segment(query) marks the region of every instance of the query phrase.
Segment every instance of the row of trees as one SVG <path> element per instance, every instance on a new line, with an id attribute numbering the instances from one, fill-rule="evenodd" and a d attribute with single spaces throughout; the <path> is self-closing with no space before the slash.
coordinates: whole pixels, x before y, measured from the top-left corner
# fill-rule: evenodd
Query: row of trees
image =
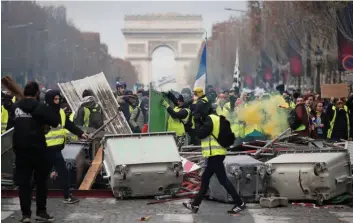
<path id="1" fill-rule="evenodd" d="M 353 26 L 351 22 L 353 18 L 353 2 L 309 2 L 297 1 L 267 2 L 252 1 L 248 3 L 248 9 L 240 16 L 231 18 L 227 21 L 214 25 L 212 35 L 207 42 L 208 56 L 207 67 L 208 83 L 226 89 L 231 87 L 236 51 L 238 46 L 240 58 L 240 68 L 242 79 L 249 84 L 260 86 L 265 83 L 275 84 L 283 81 L 289 85 L 299 85 L 303 88 L 315 86 L 315 90 L 319 90 L 320 83 L 331 83 L 344 81 L 346 72 L 342 72 L 342 57 L 353 54 Z M 198 65 L 198 59 L 190 67 L 190 84 L 194 80 Z"/>
<path id="2" fill-rule="evenodd" d="M 100 42 L 100 33 L 88 32 L 82 32 L 71 23 L 73 22 L 67 21 L 65 7 L 43 7 L 33 2 L 25 1 L 21 2 L 11 1 L 1 1 L 2 14 L 2 38 L 1 45 L 2 55 L 1 59 L 2 69 L 2 75 L 10 75 L 17 80 L 18 83 L 23 84 L 29 80 L 36 80 L 41 83 L 50 85 L 54 85 L 59 82 L 63 82 L 81 78 L 101 72 L 104 72 L 109 82 L 112 84 L 118 79 L 125 80 L 131 86 L 136 83 L 137 77 L 135 69 L 130 63 L 118 58 L 114 58 L 109 54 L 107 45 Z"/>

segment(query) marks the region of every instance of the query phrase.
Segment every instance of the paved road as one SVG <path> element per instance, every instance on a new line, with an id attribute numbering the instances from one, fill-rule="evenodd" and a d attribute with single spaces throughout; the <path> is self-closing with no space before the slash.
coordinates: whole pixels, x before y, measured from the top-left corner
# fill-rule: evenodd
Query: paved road
<path id="1" fill-rule="evenodd" d="M 317 209 L 309 207 L 295 207 L 291 206 L 286 208 L 268 209 L 262 209 L 256 204 L 250 204 L 248 209 L 239 216 L 232 216 L 225 213 L 232 206 L 210 201 L 204 201 L 198 214 L 191 214 L 181 206 L 182 200 L 162 204 L 146 205 L 147 200 L 126 200 L 122 201 L 111 198 L 107 199 L 88 198 L 80 201 L 80 203 L 73 205 L 63 205 L 60 199 L 48 199 L 48 211 L 55 216 L 57 222 L 63 222 L 84 223 L 88 222 L 121 223 L 127 223 L 136 222 L 140 217 L 152 215 L 152 218 L 147 222 L 156 223 L 173 223 L 177 222 L 184 223 L 231 223 L 235 222 L 248 223 L 330 223 L 353 222 L 353 208 L 343 208 Z M 21 216 L 19 204 L 19 199 L 1 199 L 1 212 L 2 222 L 7 223 L 18 222 Z M 35 213 L 35 202 L 31 210 Z"/>

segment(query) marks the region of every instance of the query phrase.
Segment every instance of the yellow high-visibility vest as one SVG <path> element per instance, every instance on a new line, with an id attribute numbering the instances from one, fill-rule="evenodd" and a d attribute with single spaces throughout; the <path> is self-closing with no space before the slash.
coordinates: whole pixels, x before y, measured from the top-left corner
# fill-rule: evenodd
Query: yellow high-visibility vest
<path id="1" fill-rule="evenodd" d="M 217 106 L 216 111 L 217 115 L 221 115 L 225 117 L 226 117 L 227 120 L 229 120 L 230 110 L 230 103 L 226 103 L 226 105 L 225 103 L 222 109 L 221 106 Z"/>
<path id="2" fill-rule="evenodd" d="M 66 115 L 63 109 L 60 109 L 61 124 L 57 127 L 55 128 L 51 128 L 49 132 L 46 135 L 45 134 L 47 147 L 50 147 L 65 144 L 66 132 L 64 128 L 66 120 Z"/>
<path id="3" fill-rule="evenodd" d="M 207 137 L 206 138 L 201 140 L 201 144 L 202 152 L 203 157 L 208 157 L 220 155 L 226 155 L 226 148 L 222 147 L 213 136 L 217 137 L 219 136 L 220 128 L 220 117 L 216 115 L 209 115 L 213 123 L 213 127 L 212 134 L 211 134 Z"/>
<path id="4" fill-rule="evenodd" d="M 1 109 L 1 134 L 5 132 L 7 127 L 8 119 L 9 117 L 8 112 L 2 104 Z"/>
<path id="5" fill-rule="evenodd" d="M 334 127 L 336 116 L 336 107 L 334 106 L 333 105 L 332 109 L 334 112 L 334 113 L 333 117 L 330 123 L 330 129 L 328 130 L 327 137 L 329 139 L 331 139 L 332 134 Z M 344 107 L 345 112 L 346 110 L 347 125 L 347 129 L 348 131 L 347 136 L 349 139 L 350 131 L 350 127 L 349 112 L 348 108 L 345 104 Z"/>
<path id="6" fill-rule="evenodd" d="M 77 141 L 78 139 L 78 137 L 74 134 L 69 131 L 70 130 L 65 129 L 66 134 L 66 138 L 71 141 Z M 69 120 L 73 122 L 75 113 L 73 112 L 72 112 L 69 117 Z"/>
<path id="7" fill-rule="evenodd" d="M 170 131 L 175 131 L 177 136 L 181 136 L 185 134 L 185 130 L 184 123 L 185 125 L 188 121 L 190 114 L 191 113 L 189 109 L 185 108 L 184 108 L 188 113 L 187 117 L 181 120 L 179 119 L 174 119 L 170 116 L 168 120 L 168 126 L 167 130 Z M 178 107 L 176 107 L 173 110 L 176 112 L 178 112 L 182 109 Z"/>

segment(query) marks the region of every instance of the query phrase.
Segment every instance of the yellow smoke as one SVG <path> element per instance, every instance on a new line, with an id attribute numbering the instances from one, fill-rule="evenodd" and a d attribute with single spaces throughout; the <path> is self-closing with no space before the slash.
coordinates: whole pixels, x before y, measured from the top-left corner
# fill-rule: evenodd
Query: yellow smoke
<path id="1" fill-rule="evenodd" d="M 247 104 L 239 107 L 237 113 L 237 117 L 239 121 L 243 121 L 248 125 L 256 125 L 256 130 L 262 130 L 266 134 L 272 137 L 272 138 L 278 135 L 284 131 L 288 128 L 287 116 L 286 109 L 280 108 L 279 109 L 279 105 L 285 105 L 287 104 L 282 96 L 278 95 L 271 97 L 268 99 L 257 100 Z"/>

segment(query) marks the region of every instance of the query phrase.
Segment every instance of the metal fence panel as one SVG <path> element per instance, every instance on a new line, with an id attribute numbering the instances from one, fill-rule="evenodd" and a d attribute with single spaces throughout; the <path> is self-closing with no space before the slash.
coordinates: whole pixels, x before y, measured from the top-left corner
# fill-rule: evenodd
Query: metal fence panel
<path id="1" fill-rule="evenodd" d="M 115 119 L 106 127 L 106 131 L 117 134 L 131 134 L 132 132 L 122 112 L 118 110 L 119 105 L 104 75 L 101 71 L 101 73 L 78 80 L 71 81 L 66 83 L 58 83 L 59 88 L 60 88 L 63 95 L 66 99 L 72 110 L 73 111 L 77 112 L 82 102 L 82 98 L 81 96 L 84 90 L 87 89 L 92 90 L 94 94 L 96 102 L 102 107 L 104 116 L 104 121 L 107 121 L 119 113 L 116 119 Z"/>

